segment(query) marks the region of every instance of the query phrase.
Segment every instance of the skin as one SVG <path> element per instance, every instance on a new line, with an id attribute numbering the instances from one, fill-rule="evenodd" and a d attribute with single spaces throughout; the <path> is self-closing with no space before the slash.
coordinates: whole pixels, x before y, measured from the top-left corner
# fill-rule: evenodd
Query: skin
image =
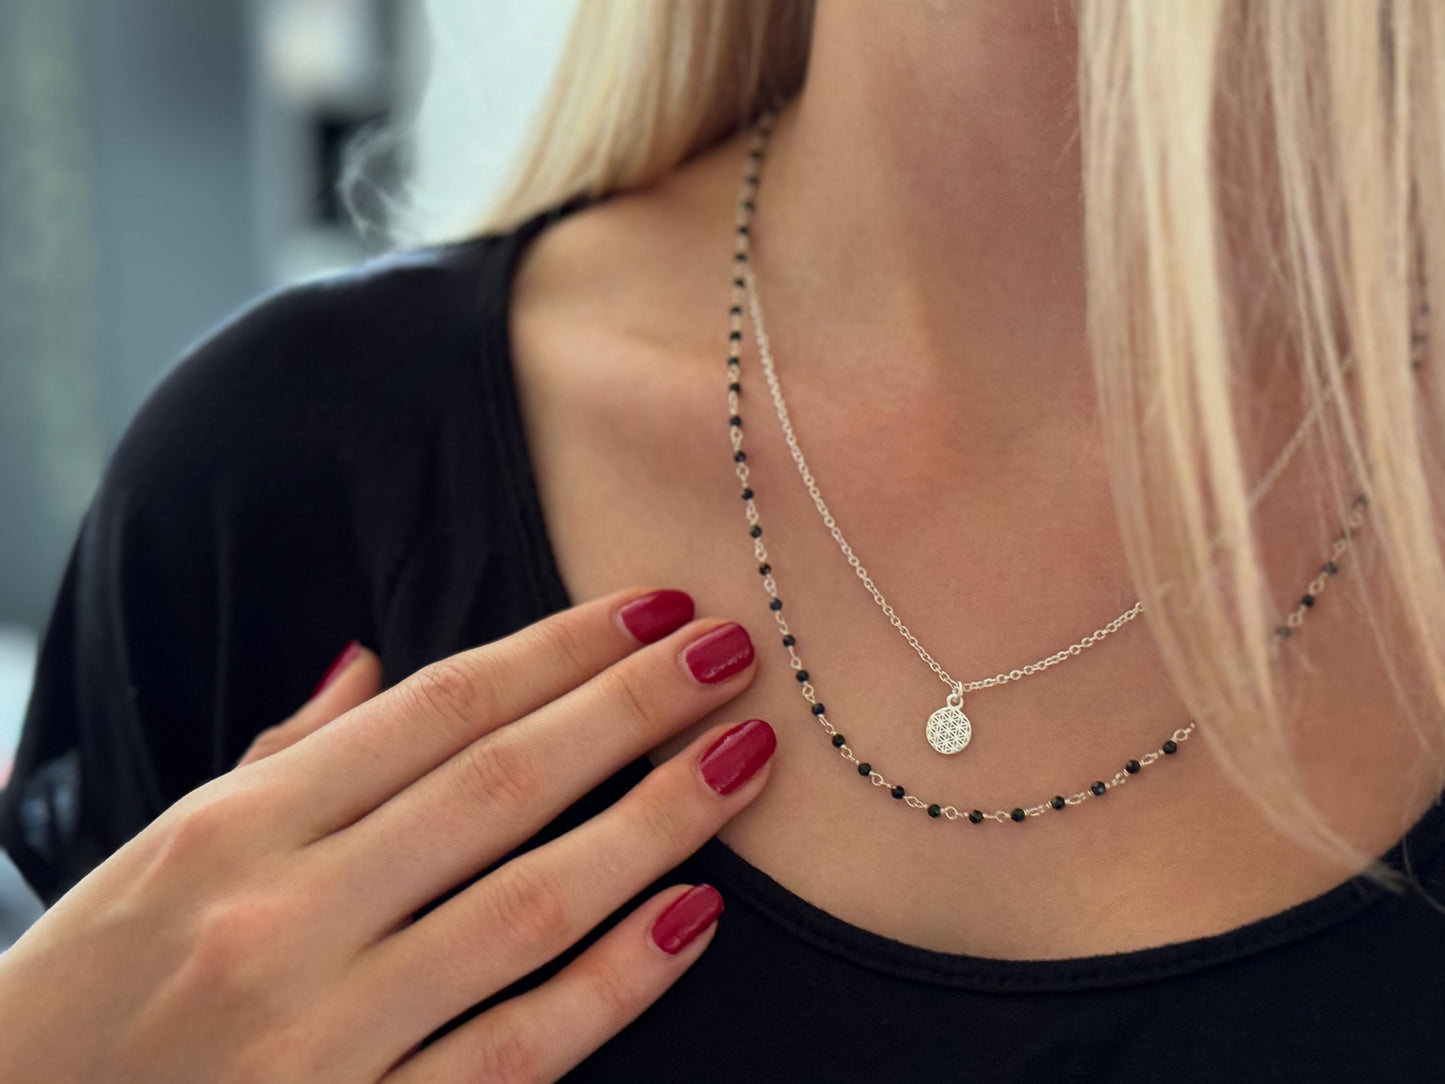
<path id="1" fill-rule="evenodd" d="M 762 169 L 751 256 L 798 439 L 844 532 L 906 622 L 956 677 L 988 676 L 1058 650 L 1127 608 L 1135 599 L 1118 538 L 1085 342 L 1080 169 L 1072 119 L 1074 30 L 1052 2 L 883 5 L 840 0 L 820 6 L 806 87 L 778 120 Z M 515 367 L 549 535 L 574 601 L 655 575 L 684 584 L 707 609 L 742 620 L 761 647 L 760 676 L 737 705 L 776 722 L 780 744 L 770 788 L 719 833 L 724 842 L 794 893 L 854 925 L 925 948 L 1006 958 L 1055 958 L 1129 950 L 1222 932 L 1318 895 L 1354 873 L 1286 838 L 1211 758 L 1204 735 L 1115 795 L 1024 826 L 935 822 L 872 791 L 828 744 L 798 694 L 759 583 L 728 454 L 723 367 L 733 215 L 748 142 L 744 135 L 715 146 L 651 189 L 610 199 L 548 228 L 523 254 L 510 313 Z M 959 758 L 941 758 L 922 743 L 922 724 L 946 693 L 857 584 L 804 492 L 772 413 L 748 334 L 741 410 L 753 482 L 780 595 L 821 699 L 858 754 L 926 800 L 1005 810 L 1079 790 L 1153 748 L 1190 717 L 1168 681 L 1142 619 L 1084 656 L 1009 688 L 970 695 L 975 741 Z M 1347 839 L 1380 855 L 1422 814 L 1440 785 L 1439 765 L 1422 759 L 1356 589 L 1370 590 L 1385 635 L 1397 634 L 1368 525 L 1341 578 L 1291 644 L 1286 668 L 1289 720 L 1305 785 Z M 1321 564 L 1331 531 L 1317 503 L 1325 485 L 1301 455 L 1259 509 L 1267 568 L 1283 615 Z M 1269 365 L 1280 338 L 1264 267 L 1240 261 L 1238 282 L 1261 296 L 1254 314 L 1256 475 L 1299 423 L 1298 396 L 1285 367 Z M 1424 696 L 1404 662 L 1406 705 L 1421 709 Z M 660 762 L 686 735 L 652 752 Z"/>

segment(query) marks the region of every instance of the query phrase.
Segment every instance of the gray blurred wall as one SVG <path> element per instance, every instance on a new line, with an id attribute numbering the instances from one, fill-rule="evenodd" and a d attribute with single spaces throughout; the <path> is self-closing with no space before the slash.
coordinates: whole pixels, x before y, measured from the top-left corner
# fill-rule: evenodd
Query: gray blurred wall
<path id="1" fill-rule="evenodd" d="M 189 342 L 262 287 L 248 165 L 248 32 L 246 0 L 0 0 L 0 622 L 39 627 L 47 615 L 65 556 L 105 455 L 153 384 Z"/>
<path id="2" fill-rule="evenodd" d="M 73 0 L 84 64 L 91 78 L 90 100 L 96 138 L 101 276 L 102 367 L 107 376 L 103 417 L 107 436 L 113 441 L 160 374 L 189 341 L 261 287 L 260 261 L 255 249 L 248 156 L 249 93 L 247 12 L 241 0 Z"/>

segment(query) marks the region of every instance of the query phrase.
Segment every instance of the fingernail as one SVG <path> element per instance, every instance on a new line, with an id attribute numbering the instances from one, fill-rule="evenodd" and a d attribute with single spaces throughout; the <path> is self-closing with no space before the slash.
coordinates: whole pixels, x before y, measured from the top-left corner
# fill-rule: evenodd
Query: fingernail
<path id="1" fill-rule="evenodd" d="M 754 657 L 753 645 L 747 631 L 739 624 L 733 622 L 715 628 L 691 643 L 685 651 L 683 657 L 686 665 L 696 680 L 708 684 L 717 683 L 745 669 Z"/>
<path id="2" fill-rule="evenodd" d="M 727 795 L 747 781 L 772 755 L 776 747 L 776 739 L 774 729 L 764 720 L 754 719 L 737 725 L 722 734 L 700 757 L 698 766 L 706 783 L 719 794 Z"/>
<path id="3" fill-rule="evenodd" d="M 652 925 L 651 936 L 660 949 L 670 954 L 678 953 L 716 920 L 724 910 L 722 898 L 715 888 L 706 884 L 699 884 L 688 890 L 659 915 Z"/>
<path id="4" fill-rule="evenodd" d="M 361 655 L 361 644 L 354 640 L 347 645 L 330 666 L 312 694 L 312 698 L 318 695 L 337 680 L 346 669 Z"/>
<path id="5" fill-rule="evenodd" d="M 659 590 L 633 600 L 620 608 L 617 613 L 623 624 L 634 637 L 644 644 L 653 643 L 681 627 L 693 618 L 695 610 L 693 599 L 685 592 L 674 590 Z"/>

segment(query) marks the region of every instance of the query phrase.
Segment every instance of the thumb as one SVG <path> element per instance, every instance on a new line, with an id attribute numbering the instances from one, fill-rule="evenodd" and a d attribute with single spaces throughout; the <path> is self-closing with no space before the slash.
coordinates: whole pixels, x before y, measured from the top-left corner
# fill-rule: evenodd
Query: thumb
<path id="1" fill-rule="evenodd" d="M 381 691 L 381 664 L 375 653 L 353 640 L 333 663 L 310 698 L 289 719 L 258 733 L 235 767 L 242 767 L 289 747 L 334 719 L 365 702 Z"/>

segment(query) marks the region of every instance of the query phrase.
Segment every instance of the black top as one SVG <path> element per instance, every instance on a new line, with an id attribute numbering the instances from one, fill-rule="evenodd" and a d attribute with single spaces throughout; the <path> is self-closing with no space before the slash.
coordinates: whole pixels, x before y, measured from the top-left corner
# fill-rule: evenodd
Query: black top
<path id="1" fill-rule="evenodd" d="M 42 897 L 52 900 L 187 790 L 232 766 L 257 731 L 289 715 L 339 648 L 354 636 L 379 650 L 390 683 L 429 661 L 499 637 L 569 604 L 544 529 L 514 392 L 505 319 L 512 271 L 523 245 L 572 204 L 531 220 L 515 232 L 375 262 L 359 271 L 273 294 L 228 323 L 190 353 L 147 403 L 117 450 L 80 534 L 41 653 L 36 687 L 0 826 L 6 848 Z M 579 1068 L 573 1079 L 602 1081 L 1157 1080 L 1445 1080 L 1445 918 L 1418 891 L 1396 896 L 1358 879 L 1286 912 L 1221 935 L 1142 951 L 1062 961 L 1007 962 L 925 951 L 864 931 L 807 904 L 715 840 L 639 896 L 682 881 L 715 883 L 728 903 L 712 945 L 661 1001 Z M 1445 809 L 1437 805 L 1403 841 L 1425 888 L 1445 896 Z M 579 801 L 525 847 L 536 845 L 613 802 L 651 767 L 641 758 Z M 547 977 L 570 953 L 517 987 Z"/>

